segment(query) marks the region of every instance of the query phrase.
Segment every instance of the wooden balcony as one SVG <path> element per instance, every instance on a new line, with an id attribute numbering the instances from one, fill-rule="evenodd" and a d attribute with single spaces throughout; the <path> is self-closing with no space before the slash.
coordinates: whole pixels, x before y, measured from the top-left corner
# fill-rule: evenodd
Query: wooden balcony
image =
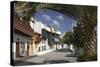
<path id="1" fill-rule="evenodd" d="M 33 40 L 36 45 L 40 43 L 41 41 L 41 35 L 38 33 L 34 32 Z"/>
<path id="2" fill-rule="evenodd" d="M 14 22 L 13 26 L 15 33 L 17 31 L 21 32 L 21 33 L 26 35 L 29 36 L 33 36 L 34 31 L 33 30 L 29 25 L 23 22 L 19 19 L 20 18 L 15 16 L 14 18 Z"/>

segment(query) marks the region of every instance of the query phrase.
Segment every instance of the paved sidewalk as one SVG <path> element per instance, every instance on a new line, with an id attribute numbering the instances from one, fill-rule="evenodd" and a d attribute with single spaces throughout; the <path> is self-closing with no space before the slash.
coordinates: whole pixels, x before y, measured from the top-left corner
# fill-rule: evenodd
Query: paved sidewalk
<path id="1" fill-rule="evenodd" d="M 76 59 L 77 61 L 77 57 L 73 56 L 72 57 L 70 52 L 66 52 L 66 49 L 60 49 L 58 50 L 57 50 L 47 53 L 43 55 L 38 56 L 29 58 L 29 59 L 24 60 L 24 62 L 17 64 L 20 65 L 29 65 L 33 64 L 31 65 L 40 64 L 46 64 L 59 63 L 66 63 L 73 62 L 77 62 Z M 66 56 L 69 55 L 70 54 L 70 56 Z"/>
<path id="2" fill-rule="evenodd" d="M 38 56 L 42 55 L 46 55 L 45 54 L 53 51 L 53 49 L 49 49 L 49 50 L 42 51 L 37 53 L 36 55 Z"/>

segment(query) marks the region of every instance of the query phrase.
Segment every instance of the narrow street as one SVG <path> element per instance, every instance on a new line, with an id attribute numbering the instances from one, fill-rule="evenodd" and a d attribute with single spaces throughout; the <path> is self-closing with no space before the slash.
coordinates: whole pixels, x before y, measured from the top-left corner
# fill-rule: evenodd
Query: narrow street
<path id="1" fill-rule="evenodd" d="M 32 57 L 19 63 L 20 64 L 15 64 L 18 65 L 29 65 L 42 64 L 50 64 L 59 63 L 63 63 L 76 62 L 77 58 L 78 57 L 73 56 L 72 57 L 70 52 L 66 52 L 66 49 L 59 49 L 54 51 L 53 51 L 40 56 L 38 56 Z M 70 55 L 70 56 L 69 57 L 69 55 Z"/>

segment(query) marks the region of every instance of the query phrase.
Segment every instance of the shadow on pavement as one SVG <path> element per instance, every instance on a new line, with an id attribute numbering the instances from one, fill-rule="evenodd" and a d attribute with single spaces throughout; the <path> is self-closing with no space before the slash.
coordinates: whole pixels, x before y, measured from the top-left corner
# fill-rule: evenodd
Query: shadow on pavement
<path id="1" fill-rule="evenodd" d="M 46 64 L 50 64 L 61 63 L 69 63 L 69 61 L 63 60 L 50 60 L 46 61 L 45 59 L 44 63 Z"/>
<path id="2" fill-rule="evenodd" d="M 15 66 L 20 66 L 29 65 L 33 65 L 34 63 L 33 62 L 29 62 L 25 61 L 25 60 L 30 59 L 34 57 L 37 57 L 37 55 L 33 55 L 35 56 L 26 57 L 22 57 L 24 60 L 15 60 L 14 63 Z"/>
<path id="3" fill-rule="evenodd" d="M 16 65 L 25 61 L 17 60 L 15 62 L 14 60 L 14 65 Z"/>
<path id="4" fill-rule="evenodd" d="M 35 65 L 46 64 L 50 64 L 63 63 L 69 63 L 69 61 L 63 60 L 50 60 L 46 61 L 46 60 L 42 63 L 37 63 L 31 62 L 21 61 L 17 61 L 15 62 L 19 62 L 14 65 L 17 66 L 22 66 L 31 65 Z"/>
<path id="5" fill-rule="evenodd" d="M 66 54 L 65 58 L 66 57 L 78 57 L 78 55 L 72 54 Z"/>
<path id="6" fill-rule="evenodd" d="M 67 49 L 58 49 L 53 52 L 67 52 Z"/>
<path id="7" fill-rule="evenodd" d="M 33 65 L 35 63 L 23 61 L 16 61 L 14 65 L 16 66 L 20 66 L 29 65 Z"/>

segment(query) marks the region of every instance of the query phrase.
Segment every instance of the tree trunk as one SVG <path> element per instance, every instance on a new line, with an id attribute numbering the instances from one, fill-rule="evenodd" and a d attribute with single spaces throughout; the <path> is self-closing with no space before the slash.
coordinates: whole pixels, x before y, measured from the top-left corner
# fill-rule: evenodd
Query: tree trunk
<path id="1" fill-rule="evenodd" d="M 96 37 L 96 32 L 89 33 L 89 32 L 85 35 L 87 35 L 85 41 L 84 40 L 85 53 L 86 59 L 88 60 L 90 58 L 94 56 L 96 56 L 97 52 Z M 87 59 L 87 58 L 88 58 L 88 59 Z"/>

